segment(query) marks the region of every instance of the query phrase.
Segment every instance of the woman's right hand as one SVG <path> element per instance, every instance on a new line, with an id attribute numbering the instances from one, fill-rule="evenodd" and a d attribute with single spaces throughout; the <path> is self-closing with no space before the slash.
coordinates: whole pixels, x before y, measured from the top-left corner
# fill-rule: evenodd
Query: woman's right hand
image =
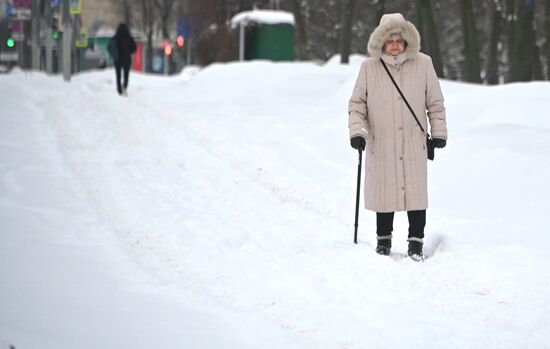
<path id="1" fill-rule="evenodd" d="M 363 137 L 359 136 L 352 137 L 350 141 L 352 148 L 363 151 L 365 148 L 365 141 Z"/>

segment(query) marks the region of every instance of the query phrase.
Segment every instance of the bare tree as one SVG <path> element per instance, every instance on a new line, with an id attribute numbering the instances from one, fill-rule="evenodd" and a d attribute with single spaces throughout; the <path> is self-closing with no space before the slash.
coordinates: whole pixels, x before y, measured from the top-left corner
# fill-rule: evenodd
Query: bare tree
<path id="1" fill-rule="evenodd" d="M 345 64 L 349 63 L 349 59 L 351 42 L 351 32 L 353 16 L 354 4 L 355 0 L 343 0 L 342 5 L 343 5 L 342 14 L 342 21 L 340 33 L 340 45 L 341 63 Z"/>
<path id="2" fill-rule="evenodd" d="M 146 63 L 146 71 L 151 73 L 152 69 L 153 44 L 152 40 L 154 25 L 155 21 L 153 7 L 153 0 L 140 0 L 142 16 L 142 26 L 146 36 L 146 47 L 145 51 Z"/>
<path id="3" fill-rule="evenodd" d="M 308 52 L 313 56 L 310 58 L 325 60 L 331 57 L 336 53 L 339 52 L 341 19 L 341 7 L 339 1 L 313 0 L 308 0 L 305 2 L 306 8 L 305 15 L 309 41 Z"/>
<path id="4" fill-rule="evenodd" d="M 546 79 L 550 81 L 550 0 L 546 0 L 545 3 L 545 32 L 546 48 L 545 52 L 546 56 Z"/>
<path id="5" fill-rule="evenodd" d="M 544 75 L 542 69 L 542 64 L 540 56 L 540 51 L 538 46 L 535 42 L 534 46 L 532 64 L 532 78 L 529 80 L 544 80 Z"/>
<path id="6" fill-rule="evenodd" d="M 510 81 L 529 81 L 532 79 L 534 71 L 535 38 L 534 27 L 534 1 L 519 1 L 517 4 L 517 18 L 516 27 L 514 30 L 515 37 L 512 52 Z"/>
<path id="7" fill-rule="evenodd" d="M 199 1 L 193 0 L 187 0 L 187 6 L 190 29 L 193 36 L 194 58 L 194 62 L 205 65 L 214 62 L 235 60 L 238 55 L 238 37 L 229 25 L 229 20 L 237 13 L 244 10 L 250 10 L 252 7 L 251 1 L 247 0 L 203 0 Z M 264 1 L 259 5 L 268 6 L 268 1 Z"/>
<path id="8" fill-rule="evenodd" d="M 438 32 L 433 14 L 432 5 L 430 0 L 417 0 L 418 23 L 422 39 L 423 39 L 423 51 L 432 58 L 436 72 L 439 77 L 444 77 L 443 66 L 439 44 L 439 39 Z"/>
<path id="9" fill-rule="evenodd" d="M 515 65 L 514 61 L 515 57 L 514 51 L 516 38 L 516 29 L 517 15 L 516 11 L 515 0 L 506 0 L 506 19 L 505 24 L 507 41 L 507 73 L 506 82 L 510 81 L 513 74 L 512 70 Z"/>
<path id="10" fill-rule="evenodd" d="M 295 18 L 295 41 L 296 57 L 300 59 L 326 60 L 338 52 L 342 54 L 342 62 L 353 53 L 366 53 L 368 39 L 384 13 L 399 12 L 409 19 L 413 18 L 421 34 L 423 51 L 432 57 L 438 75 L 446 78 L 494 84 L 504 81 L 517 80 L 518 69 L 529 69 L 529 76 L 524 72 L 524 80 L 543 76 L 550 80 L 550 0 L 447 0 L 443 1 L 421 0 L 362 0 L 279 0 L 140 0 L 134 2 L 141 5 L 141 11 L 147 2 L 153 3 L 152 8 L 155 16 L 144 16 L 144 23 L 152 22 L 152 28 L 160 28 L 166 37 L 169 33 L 169 23 L 173 22 L 167 9 L 171 3 L 183 2 L 188 7 L 185 12 L 194 41 L 196 63 L 200 64 L 235 59 L 237 50 L 237 35 L 227 27 L 228 20 L 238 12 L 251 9 L 254 5 L 260 8 L 278 8 L 294 12 Z M 541 9 L 545 6 L 545 11 L 529 18 L 530 7 L 533 2 Z M 532 22 L 539 29 L 534 38 Z M 144 25 L 146 34 L 153 31 Z M 133 12 L 134 20 L 139 16 Z"/>
<path id="11" fill-rule="evenodd" d="M 295 22 L 295 46 L 297 53 L 298 59 L 305 60 L 309 58 L 308 51 L 308 39 L 306 29 L 306 25 L 301 4 L 301 0 L 290 0 L 293 14 L 294 12 Z"/>
<path id="12" fill-rule="evenodd" d="M 132 13 L 133 7 L 132 8 L 133 1 L 131 0 L 122 0 L 121 5 L 124 18 L 124 22 L 126 23 L 129 28 L 131 28 L 133 23 Z"/>
<path id="13" fill-rule="evenodd" d="M 169 33 L 168 26 L 173 7 L 174 3 L 174 0 L 152 0 L 160 16 L 161 33 L 163 38 L 168 39 L 169 37 Z"/>
<path id="14" fill-rule="evenodd" d="M 495 85 L 499 83 L 498 68 L 499 63 L 498 60 L 498 49 L 502 32 L 502 1 L 498 0 L 490 0 L 491 14 L 491 26 L 488 56 L 486 70 L 486 82 L 491 85 Z"/>
<path id="15" fill-rule="evenodd" d="M 465 80 L 469 82 L 481 83 L 479 48 L 477 40 L 477 33 L 474 14 L 471 0 L 463 0 L 461 3 L 461 9 L 463 30 L 464 42 L 465 70 Z"/>
<path id="16" fill-rule="evenodd" d="M 386 11 L 385 0 L 375 0 L 375 3 L 374 3 L 377 7 L 377 14 L 376 23 L 378 23 L 385 12 Z"/>

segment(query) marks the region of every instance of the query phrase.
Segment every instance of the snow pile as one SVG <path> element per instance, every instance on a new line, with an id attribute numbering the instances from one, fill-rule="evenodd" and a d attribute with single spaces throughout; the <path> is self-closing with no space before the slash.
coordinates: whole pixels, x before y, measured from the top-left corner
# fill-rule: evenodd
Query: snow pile
<path id="1" fill-rule="evenodd" d="M 270 24 L 287 24 L 294 25 L 295 21 L 292 13 L 284 11 L 266 10 L 256 10 L 241 12 L 234 16 L 231 20 L 231 24 L 234 28 L 242 24 L 247 26 L 249 23 Z"/>
<path id="2" fill-rule="evenodd" d="M 550 109 L 550 83 L 535 83 L 488 87 L 442 81 L 448 111 L 449 143 L 429 165 L 430 205 L 426 238 L 426 262 L 418 265 L 406 258 L 407 215 L 396 213 L 393 258 L 375 255 L 375 214 L 360 212 L 359 245 L 352 244 L 357 155 L 349 146 L 346 108 L 361 60 L 355 56 L 349 66 L 338 65 L 336 58 L 325 65 L 263 62 L 215 64 L 199 71 L 189 69 L 174 79 L 132 74 L 128 99 L 116 96 L 112 71 L 81 74 L 70 85 L 40 74 L 15 73 L 0 77 L 3 111 L 1 119 L 0 219 L 3 223 L 0 268 L 0 326 L 0 339 L 31 347 L 148 347 L 157 340 L 160 347 L 223 348 L 259 347 L 348 348 L 383 347 L 549 347 L 550 263 L 546 251 L 550 238 L 544 213 L 550 185 L 550 121 L 540 112 Z M 105 318 L 112 319 L 110 327 L 104 327 Z M 54 308 L 58 315 L 51 321 Z"/>

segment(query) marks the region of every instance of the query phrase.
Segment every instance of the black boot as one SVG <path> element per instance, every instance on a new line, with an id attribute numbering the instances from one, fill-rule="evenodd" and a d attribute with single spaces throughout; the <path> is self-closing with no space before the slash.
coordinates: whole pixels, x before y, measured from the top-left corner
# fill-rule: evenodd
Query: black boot
<path id="1" fill-rule="evenodd" d="M 424 261 L 423 250 L 423 243 L 421 239 L 414 238 L 410 238 L 408 244 L 408 256 L 415 261 L 420 262 L 420 261 Z"/>
<path id="2" fill-rule="evenodd" d="M 391 250 L 391 235 L 387 236 L 378 237 L 376 252 L 380 255 L 389 255 Z"/>

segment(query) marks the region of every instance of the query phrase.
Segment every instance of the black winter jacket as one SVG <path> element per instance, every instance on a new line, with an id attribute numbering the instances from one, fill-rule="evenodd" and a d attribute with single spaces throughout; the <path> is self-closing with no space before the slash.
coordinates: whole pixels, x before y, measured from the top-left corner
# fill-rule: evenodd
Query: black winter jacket
<path id="1" fill-rule="evenodd" d="M 108 46 L 108 50 L 115 63 L 124 66 L 130 66 L 131 62 L 131 56 L 136 50 L 136 44 L 128 29 L 128 27 L 124 24 L 120 24 L 115 35 L 111 39 Z"/>

